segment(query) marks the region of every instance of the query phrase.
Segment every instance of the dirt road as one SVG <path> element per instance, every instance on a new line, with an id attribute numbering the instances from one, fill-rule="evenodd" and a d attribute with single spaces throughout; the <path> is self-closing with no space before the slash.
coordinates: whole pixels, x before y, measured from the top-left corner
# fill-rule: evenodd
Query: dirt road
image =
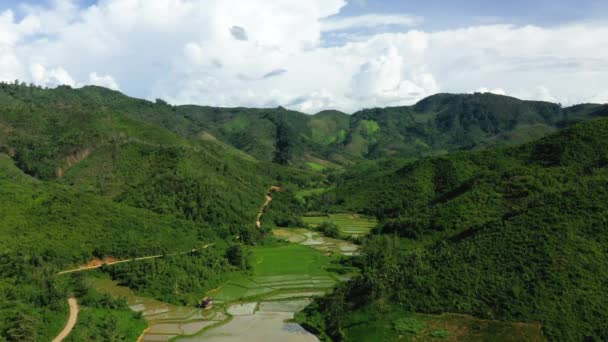
<path id="1" fill-rule="evenodd" d="M 104 265 L 113 265 L 123 263 L 152 259 L 175 255 L 191 253 L 196 251 L 196 249 L 192 249 L 192 250 L 185 252 L 168 254 L 164 254 L 148 256 L 141 257 L 130 259 L 123 260 L 103 261 L 98 262 L 93 265 L 87 266 L 83 266 L 73 269 L 66 270 L 58 272 L 58 275 L 70 273 L 79 272 L 102 267 Z M 210 246 L 214 245 L 214 243 L 210 243 L 203 246 L 202 249 L 206 249 Z"/>
<path id="2" fill-rule="evenodd" d="M 274 192 L 278 192 L 282 189 L 278 186 L 272 186 L 268 191 L 265 196 L 265 202 L 260 209 L 260 210 L 258 214 L 256 222 L 256 226 L 257 228 L 261 228 L 261 222 L 262 214 L 263 216 L 265 210 L 268 206 L 272 200 L 271 193 Z"/>
<path id="3" fill-rule="evenodd" d="M 70 333 L 74 327 L 77 321 L 79 310 L 78 304 L 76 298 L 70 297 L 72 298 L 68 298 L 68 302 L 70 310 L 69 318 L 64 328 L 56 338 L 54 338 L 52 342 L 60 342 L 64 340 Z"/>

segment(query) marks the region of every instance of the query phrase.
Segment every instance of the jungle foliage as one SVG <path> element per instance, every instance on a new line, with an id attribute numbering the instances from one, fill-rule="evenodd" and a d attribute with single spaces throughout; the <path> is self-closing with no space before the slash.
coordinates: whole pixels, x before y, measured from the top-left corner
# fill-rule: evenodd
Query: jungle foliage
<path id="1" fill-rule="evenodd" d="M 557 134 L 517 147 L 479 152 L 465 152 L 410 162 L 389 171 L 383 170 L 347 179 L 332 190 L 337 204 L 376 214 L 382 220 L 373 235 L 364 240 L 362 255 L 358 261 L 362 271 L 361 276 L 344 285 L 327 298 L 320 300 L 318 310 L 322 313 L 324 328 L 333 338 L 342 339 L 345 316 L 378 301 L 393 301 L 408 311 L 424 313 L 466 313 L 480 318 L 542 323 L 545 334 L 552 340 L 568 341 L 608 339 L 608 299 L 604 289 L 608 274 L 608 119 L 575 126 Z"/>

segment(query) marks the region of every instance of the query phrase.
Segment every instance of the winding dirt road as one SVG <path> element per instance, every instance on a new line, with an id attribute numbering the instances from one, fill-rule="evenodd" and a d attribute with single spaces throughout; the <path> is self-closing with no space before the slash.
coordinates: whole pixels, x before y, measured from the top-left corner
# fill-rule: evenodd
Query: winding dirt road
<path id="1" fill-rule="evenodd" d="M 64 340 L 70 333 L 74 327 L 77 321 L 79 310 L 78 304 L 76 298 L 72 297 L 68 298 L 68 302 L 70 310 L 69 318 L 64 329 L 60 332 L 58 336 L 51 341 L 53 342 L 60 342 Z"/>
<path id="2" fill-rule="evenodd" d="M 274 192 L 279 192 L 282 190 L 281 187 L 277 186 L 272 186 L 267 192 L 265 196 L 265 202 L 260 209 L 260 210 L 258 214 L 256 222 L 256 226 L 257 228 L 261 228 L 262 223 L 261 222 L 262 215 L 263 215 L 265 210 L 268 206 L 272 200 L 271 193 Z"/>

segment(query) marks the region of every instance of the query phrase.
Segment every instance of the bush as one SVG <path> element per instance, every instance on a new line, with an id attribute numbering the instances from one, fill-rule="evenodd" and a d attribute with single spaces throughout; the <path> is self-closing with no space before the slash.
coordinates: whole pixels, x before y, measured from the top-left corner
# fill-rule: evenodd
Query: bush
<path id="1" fill-rule="evenodd" d="M 404 317 L 406 318 L 401 318 L 394 322 L 394 326 L 395 330 L 400 333 L 407 333 L 415 335 L 424 329 L 424 324 L 412 317 Z"/>
<path id="2" fill-rule="evenodd" d="M 326 236 L 332 238 L 339 238 L 340 236 L 340 231 L 337 225 L 331 222 L 323 222 L 316 228 Z"/>

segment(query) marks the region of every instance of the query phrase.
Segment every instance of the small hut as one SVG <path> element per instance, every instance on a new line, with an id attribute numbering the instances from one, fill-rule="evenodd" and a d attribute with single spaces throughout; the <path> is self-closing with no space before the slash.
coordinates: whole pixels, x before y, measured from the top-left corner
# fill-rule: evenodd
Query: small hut
<path id="1" fill-rule="evenodd" d="M 200 304 L 200 307 L 204 309 L 208 309 L 212 307 L 213 303 L 213 299 L 211 297 L 207 297 L 203 299 Z"/>

